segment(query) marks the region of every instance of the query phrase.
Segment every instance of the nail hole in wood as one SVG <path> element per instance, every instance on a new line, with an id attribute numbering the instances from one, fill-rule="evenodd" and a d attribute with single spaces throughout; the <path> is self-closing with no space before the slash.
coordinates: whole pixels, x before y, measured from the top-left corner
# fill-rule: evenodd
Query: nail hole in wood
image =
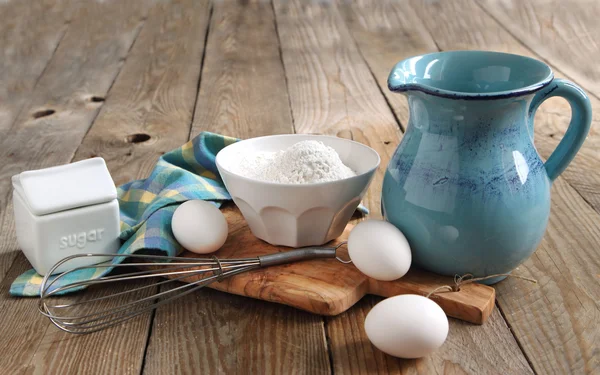
<path id="1" fill-rule="evenodd" d="M 90 99 L 91 102 L 104 102 L 105 98 L 97 96 L 92 96 Z"/>
<path id="2" fill-rule="evenodd" d="M 142 143 L 148 141 L 151 137 L 150 135 L 143 133 L 138 133 L 134 134 L 131 134 L 126 137 L 126 141 L 129 143 Z"/>
<path id="3" fill-rule="evenodd" d="M 37 119 L 43 117 L 49 116 L 55 113 L 55 111 L 51 109 L 47 109 L 45 110 L 41 110 L 34 113 L 33 114 L 33 118 Z"/>
<path id="4" fill-rule="evenodd" d="M 385 146 L 386 145 L 388 145 L 392 142 L 388 141 L 384 141 Z"/>

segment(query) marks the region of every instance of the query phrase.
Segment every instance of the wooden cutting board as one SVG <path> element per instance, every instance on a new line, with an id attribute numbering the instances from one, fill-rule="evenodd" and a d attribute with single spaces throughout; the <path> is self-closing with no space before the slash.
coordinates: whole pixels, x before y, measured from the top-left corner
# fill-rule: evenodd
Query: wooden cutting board
<path id="1" fill-rule="evenodd" d="M 283 304 L 321 315 L 337 315 L 347 310 L 368 293 L 385 297 L 403 294 L 413 294 L 426 295 L 437 287 L 445 285 L 454 285 L 453 278 L 441 276 L 413 268 L 401 279 L 389 282 L 375 280 L 363 275 L 353 264 L 344 264 L 334 259 L 318 259 L 259 269 L 240 274 L 209 285 L 210 288 L 230 293 Z M 478 324 L 483 324 L 491 313 L 495 303 L 495 290 L 491 286 L 473 283 L 462 286 L 459 292 L 441 292 L 429 297 L 441 306 L 448 316 Z M 244 258 L 290 250 L 290 248 L 271 245 L 255 237 L 251 232 L 239 210 L 233 204 L 225 206 L 222 210 L 226 217 L 229 225 L 229 236 L 224 246 L 215 255 L 221 259 L 232 258 Z M 346 239 L 353 225 L 349 224 L 342 236 L 326 246 L 333 246 Z M 206 257 L 186 251 L 182 256 L 191 257 Z M 340 255 L 344 259 L 348 259 L 346 250 L 342 246 Z M 188 283 L 194 278 L 187 278 Z"/>

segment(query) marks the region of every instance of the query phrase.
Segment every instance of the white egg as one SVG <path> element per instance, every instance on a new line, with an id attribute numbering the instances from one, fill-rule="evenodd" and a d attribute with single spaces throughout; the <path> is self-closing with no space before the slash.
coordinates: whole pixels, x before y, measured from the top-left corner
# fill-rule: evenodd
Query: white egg
<path id="1" fill-rule="evenodd" d="M 406 274 L 411 266 L 412 257 L 409 244 L 402 232 L 392 224 L 386 221 L 376 220 L 367 220 L 358 224 L 351 232 L 348 239 L 348 250 L 349 256 L 355 266 L 364 274 L 377 280 L 388 281 L 399 279 Z"/>
<path id="2" fill-rule="evenodd" d="M 172 218 L 172 231 L 177 241 L 186 249 L 192 252 L 202 254 L 210 253 L 215 251 L 222 247 L 226 240 L 228 233 L 228 225 L 224 216 L 218 208 L 213 204 L 209 202 L 201 200 L 190 200 L 180 205 L 175 211 Z"/>
<path id="3" fill-rule="evenodd" d="M 393 356 L 404 358 L 419 358 L 427 355 L 440 347 L 446 340 L 449 328 L 448 320 L 444 312 L 439 305 L 424 296 L 414 295 L 400 295 L 386 299 L 374 306 L 365 319 L 365 331 L 372 344 L 382 351 Z"/>

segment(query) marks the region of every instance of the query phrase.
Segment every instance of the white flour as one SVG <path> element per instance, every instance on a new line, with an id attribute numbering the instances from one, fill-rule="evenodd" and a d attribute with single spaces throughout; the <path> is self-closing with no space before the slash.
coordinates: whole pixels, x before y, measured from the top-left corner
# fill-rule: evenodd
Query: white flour
<path id="1" fill-rule="evenodd" d="M 234 173 L 250 178 L 271 182 L 293 184 L 301 184 L 333 181 L 353 176 L 357 174 L 344 164 L 335 150 L 318 141 L 308 140 L 299 142 L 284 150 L 276 152 L 259 152 L 240 155 L 240 160 L 238 164 L 232 167 Z"/>

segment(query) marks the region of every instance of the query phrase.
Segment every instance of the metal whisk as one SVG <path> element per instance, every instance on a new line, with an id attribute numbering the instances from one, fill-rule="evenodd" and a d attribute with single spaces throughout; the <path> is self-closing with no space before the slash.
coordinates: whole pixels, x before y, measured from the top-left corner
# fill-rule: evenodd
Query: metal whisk
<path id="1" fill-rule="evenodd" d="M 38 308 L 41 313 L 50 319 L 52 323 L 62 330 L 71 333 L 84 334 L 98 331 L 116 325 L 140 315 L 151 311 L 162 305 L 193 292 L 215 281 L 247 271 L 258 268 L 318 258 L 335 258 L 344 263 L 351 262 L 338 258 L 337 250 L 343 243 L 335 247 L 327 248 L 305 248 L 250 258 L 234 259 L 173 257 L 154 255 L 131 254 L 127 255 L 83 254 L 67 257 L 56 264 L 43 279 Z M 113 266 L 118 272 L 121 267 L 139 267 L 143 269 L 127 273 L 112 272 L 106 276 L 60 285 L 59 281 L 74 273 L 83 273 Z M 49 276 L 65 264 L 89 257 L 100 257 L 106 262 L 89 266 L 74 267 L 67 271 L 54 276 Z M 112 285 L 111 294 L 106 295 L 106 289 L 62 296 L 88 287 L 107 283 Z M 145 283 L 141 286 L 127 287 L 125 281 L 150 279 L 158 276 L 169 278 L 151 283 Z M 129 261 L 113 263 L 115 259 Z M 186 283 L 175 283 L 183 280 Z M 87 295 L 90 299 L 82 299 Z M 69 301 L 63 303 L 64 298 Z"/>

